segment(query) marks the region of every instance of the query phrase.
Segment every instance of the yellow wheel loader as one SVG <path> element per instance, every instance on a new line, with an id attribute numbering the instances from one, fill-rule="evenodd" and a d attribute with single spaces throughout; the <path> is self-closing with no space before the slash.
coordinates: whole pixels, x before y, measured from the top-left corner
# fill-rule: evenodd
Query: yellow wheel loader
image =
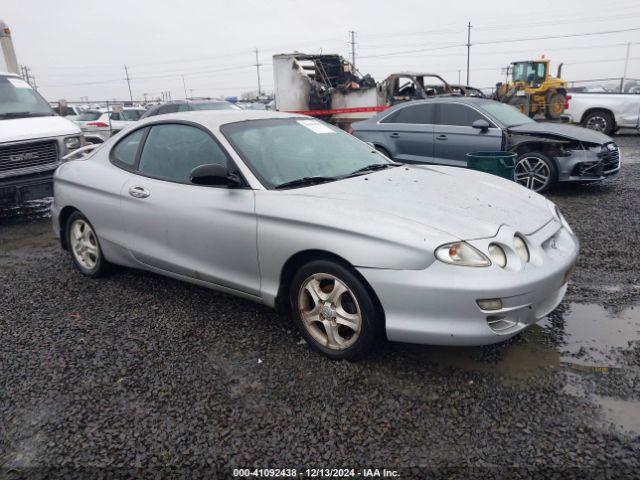
<path id="1" fill-rule="evenodd" d="M 496 85 L 495 99 L 514 106 L 524 113 L 532 117 L 539 114 L 544 114 L 547 119 L 558 120 L 564 112 L 567 98 L 567 82 L 561 78 L 562 62 L 558 67 L 557 75 L 553 77 L 550 73 L 550 61 L 545 59 L 538 60 L 514 62 L 507 68 L 507 81 Z"/>

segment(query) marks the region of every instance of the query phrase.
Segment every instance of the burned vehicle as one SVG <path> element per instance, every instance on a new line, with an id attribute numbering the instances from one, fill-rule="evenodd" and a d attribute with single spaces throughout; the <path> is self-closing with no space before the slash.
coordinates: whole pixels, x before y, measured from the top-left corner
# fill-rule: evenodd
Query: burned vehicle
<path id="1" fill-rule="evenodd" d="M 584 183 L 600 181 L 619 172 L 620 166 L 620 150 L 611 138 L 599 132 L 566 124 L 538 123 L 511 106 L 493 100 L 465 97 L 439 97 L 433 99 L 404 103 L 391 108 L 368 120 L 352 124 L 352 133 L 357 137 L 372 144 L 380 151 L 392 159 L 405 163 L 421 163 L 449 165 L 463 167 L 467 166 L 466 154 L 475 151 L 511 151 L 517 154 L 515 169 L 515 181 L 528 188 L 537 192 L 547 191 L 559 182 L 575 182 Z"/>
<path id="2" fill-rule="evenodd" d="M 428 73 L 393 73 L 382 82 L 381 86 L 387 105 L 393 105 L 413 100 L 424 99 L 441 95 L 451 95 L 455 93 L 453 89 L 443 78 L 436 74 Z"/>
<path id="3" fill-rule="evenodd" d="M 448 83 L 437 74 L 425 73 L 393 73 L 379 84 L 368 74 L 362 75 L 351 62 L 336 54 L 305 54 L 295 53 L 273 55 L 273 62 L 276 110 L 314 116 L 345 129 L 349 128 L 352 122 L 367 119 L 391 106 L 408 101 L 444 95 L 455 95 L 456 93 Z"/>

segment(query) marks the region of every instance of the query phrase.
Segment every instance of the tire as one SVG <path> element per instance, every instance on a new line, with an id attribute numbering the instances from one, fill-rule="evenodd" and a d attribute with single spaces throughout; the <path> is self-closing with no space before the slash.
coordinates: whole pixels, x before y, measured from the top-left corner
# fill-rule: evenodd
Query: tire
<path id="1" fill-rule="evenodd" d="M 76 210 L 69 217 L 65 226 L 65 233 L 67 243 L 72 260 L 77 269 L 84 275 L 88 277 L 95 278 L 102 276 L 109 272 L 111 266 L 104 257 L 97 235 L 93 227 L 85 216 Z"/>
<path id="2" fill-rule="evenodd" d="M 383 320 L 382 314 L 368 289 L 352 270 L 336 262 L 324 260 L 315 260 L 302 266 L 294 275 L 289 290 L 290 310 L 296 324 L 307 343 L 313 348 L 333 360 L 355 360 L 372 352 L 381 335 Z"/>
<path id="3" fill-rule="evenodd" d="M 582 124 L 583 127 L 604 133 L 606 135 L 612 134 L 616 129 L 613 116 L 609 112 L 602 110 L 595 110 L 586 115 L 583 119 Z"/>
<path id="4" fill-rule="evenodd" d="M 538 153 L 523 153 L 517 157 L 515 168 L 514 178 L 517 183 L 538 193 L 542 193 L 548 191 L 556 185 L 558 176 L 557 172 L 557 168 L 553 160 L 544 154 Z"/>
<path id="5" fill-rule="evenodd" d="M 547 99 L 547 102 L 545 110 L 545 115 L 547 119 L 552 120 L 559 120 L 561 116 L 564 112 L 564 106 L 566 101 L 566 97 L 561 93 L 556 92 L 549 95 Z"/>
<path id="6" fill-rule="evenodd" d="M 525 115 L 529 116 L 530 114 L 528 102 L 526 98 L 524 97 L 513 97 L 509 102 L 509 104 L 513 106 L 519 110 L 519 111 Z"/>

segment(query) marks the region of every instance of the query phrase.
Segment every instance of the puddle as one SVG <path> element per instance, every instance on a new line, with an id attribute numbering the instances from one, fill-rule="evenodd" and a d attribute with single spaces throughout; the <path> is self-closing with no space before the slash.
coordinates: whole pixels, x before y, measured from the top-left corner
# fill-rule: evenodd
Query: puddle
<path id="1" fill-rule="evenodd" d="M 593 394 L 589 397 L 594 400 L 602 410 L 602 414 L 606 422 L 612 424 L 615 428 L 628 434 L 640 434 L 640 401 L 631 401 Z"/>
<path id="2" fill-rule="evenodd" d="M 580 367 L 623 367 L 627 362 L 622 352 L 636 345 L 640 349 L 640 308 L 629 307 L 617 312 L 610 310 L 598 305 L 573 303 L 553 313 L 546 319 L 538 324 L 547 330 L 559 340 L 559 347 L 561 361 L 581 371 Z"/>

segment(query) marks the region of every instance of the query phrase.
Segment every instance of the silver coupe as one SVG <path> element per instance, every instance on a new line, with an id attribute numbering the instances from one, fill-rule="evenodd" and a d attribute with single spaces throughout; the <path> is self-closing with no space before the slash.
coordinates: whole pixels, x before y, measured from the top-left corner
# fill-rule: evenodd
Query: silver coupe
<path id="1" fill-rule="evenodd" d="M 513 336 L 551 312 L 562 300 L 578 251 L 578 240 L 556 206 L 540 195 L 510 181 L 474 171 L 447 166 L 405 165 L 394 162 L 353 136 L 313 118 L 298 115 L 254 111 L 202 111 L 150 117 L 126 129 L 83 158 L 67 161 L 56 171 L 54 184 L 53 227 L 80 273 L 93 278 L 105 274 L 113 264 L 147 270 L 264 303 L 290 315 L 310 345 L 331 358 L 352 359 L 372 350 L 378 339 L 441 345 L 478 345 L 498 342 Z"/>

